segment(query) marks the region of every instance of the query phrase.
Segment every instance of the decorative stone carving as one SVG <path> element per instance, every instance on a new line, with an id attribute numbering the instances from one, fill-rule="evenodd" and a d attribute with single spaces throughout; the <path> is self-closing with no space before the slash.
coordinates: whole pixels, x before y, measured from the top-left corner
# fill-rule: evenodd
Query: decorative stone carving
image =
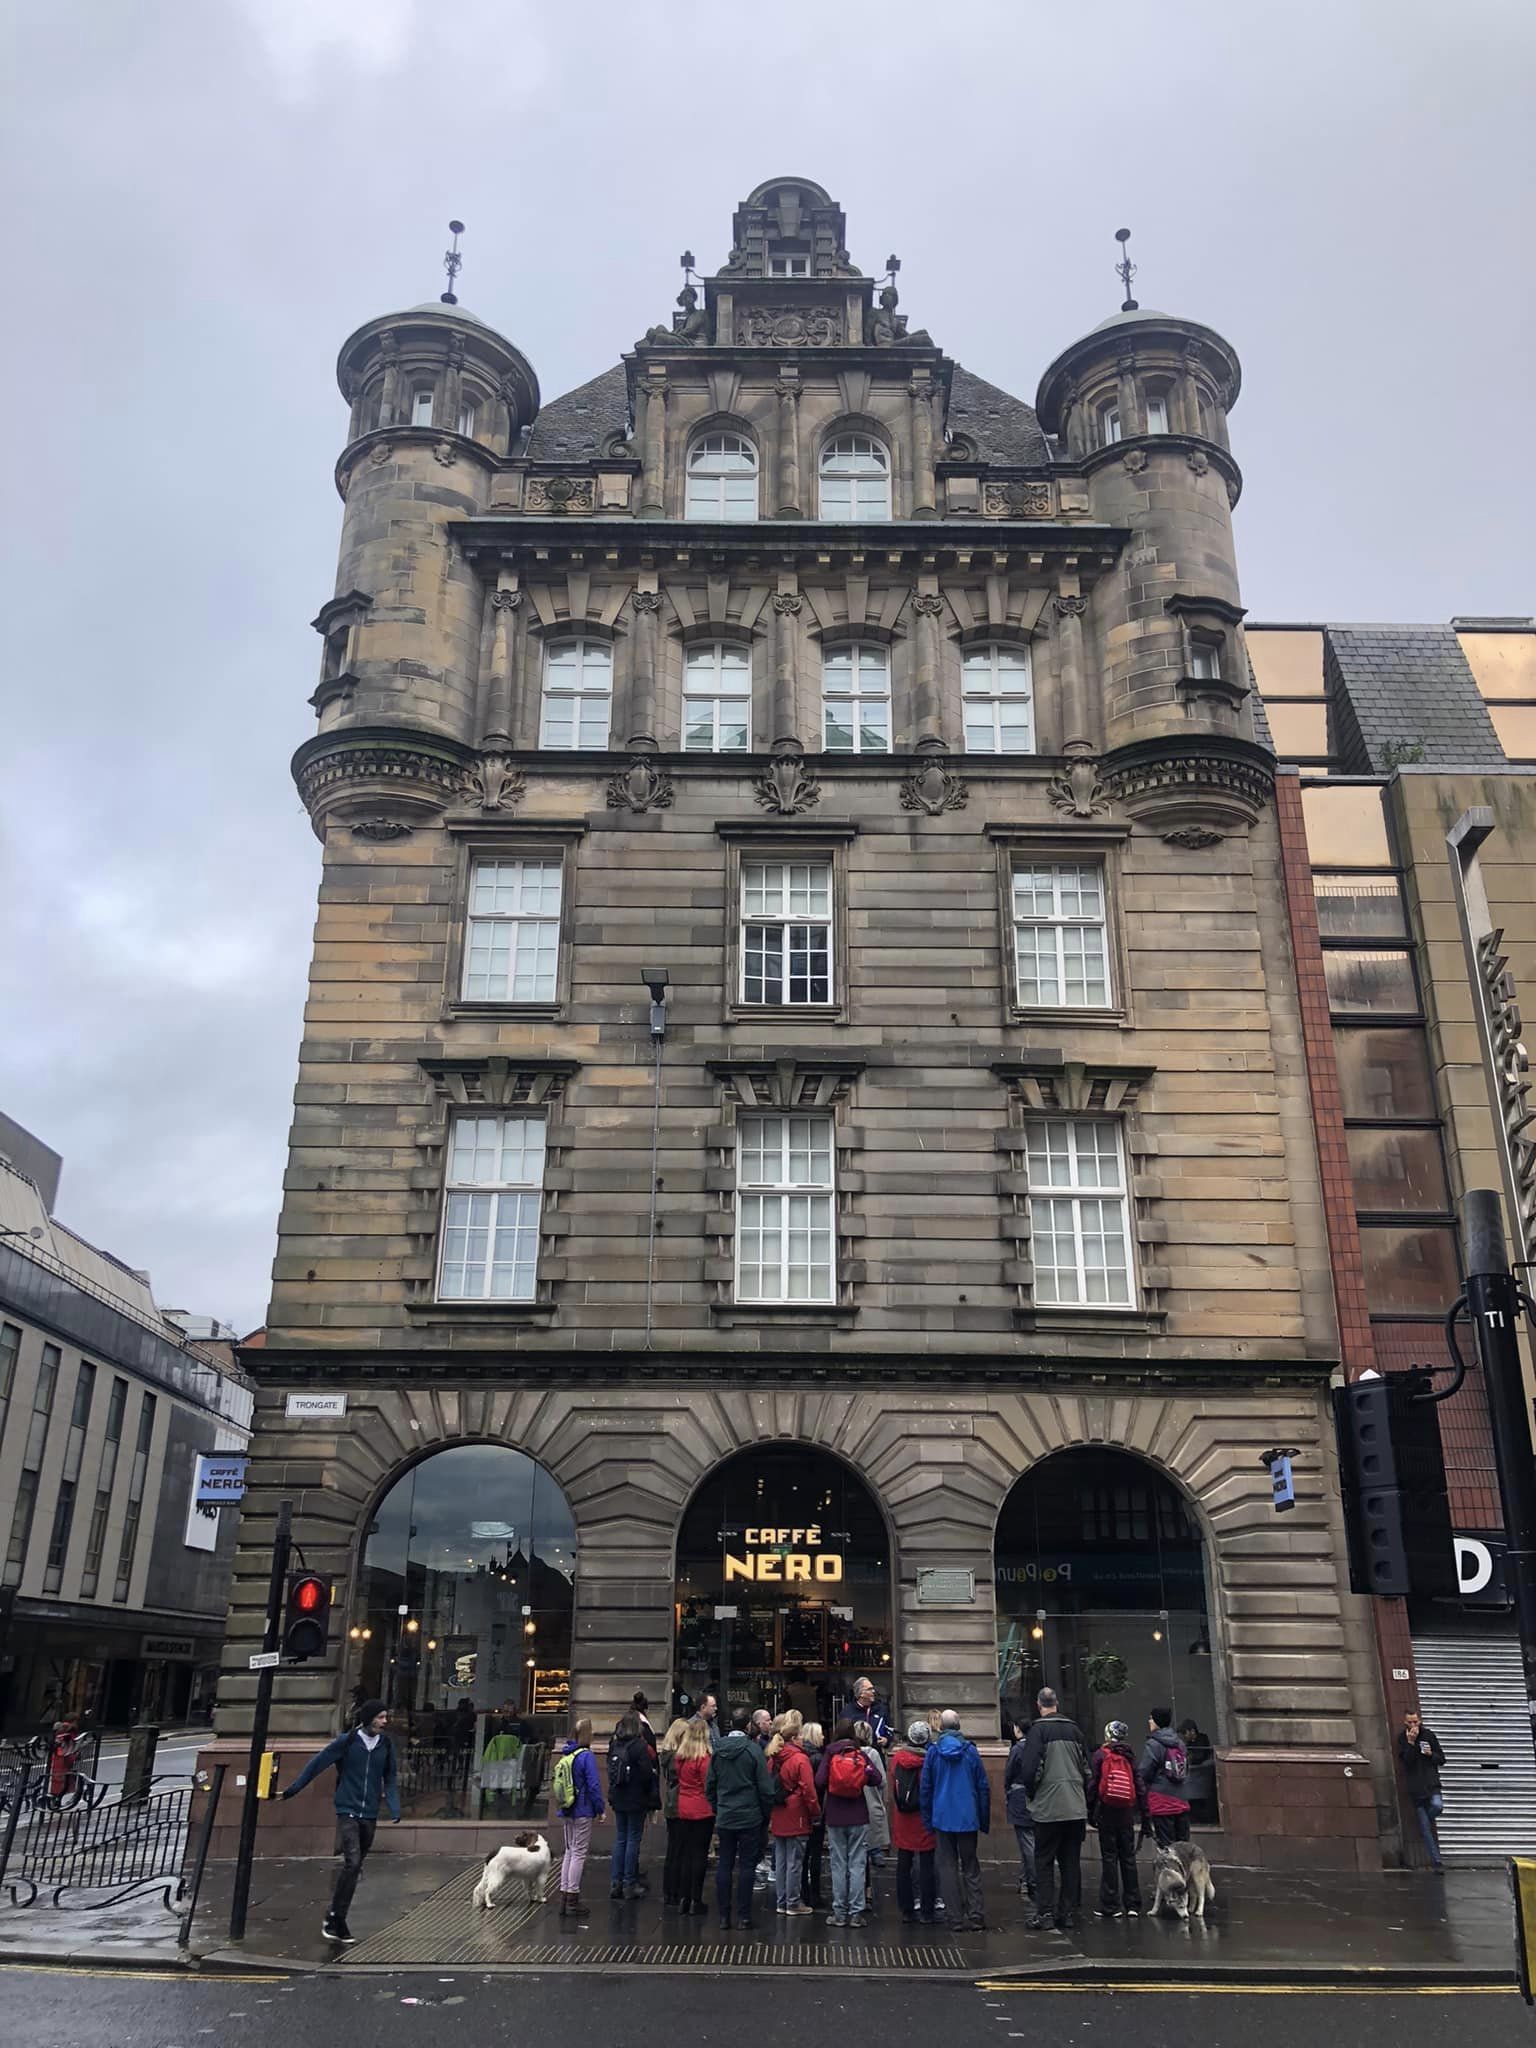
<path id="1" fill-rule="evenodd" d="M 878 309 L 873 313 L 871 323 L 871 338 L 876 346 L 889 346 L 906 337 L 908 323 L 907 317 L 896 312 L 899 294 L 893 284 L 886 284 L 878 293 Z"/>
<path id="2" fill-rule="evenodd" d="M 637 590 L 632 592 L 630 600 L 632 608 L 636 614 L 658 614 L 661 606 L 661 595 L 659 591 L 647 591 Z"/>
<path id="3" fill-rule="evenodd" d="M 521 606 L 523 594 L 520 590 L 498 589 L 493 593 L 491 603 L 495 611 L 514 612 Z"/>
<path id="4" fill-rule="evenodd" d="M 772 598 L 773 610 L 781 616 L 794 616 L 801 612 L 803 605 L 803 598 L 798 592 L 776 592 Z"/>
<path id="5" fill-rule="evenodd" d="M 371 465 L 375 467 L 381 467 L 391 459 L 391 448 L 387 442 L 380 441 L 373 447 L 368 458 Z"/>
<path id="6" fill-rule="evenodd" d="M 820 804 L 821 786 L 798 754 L 783 754 L 773 760 L 767 770 L 753 781 L 752 788 L 757 803 L 765 809 L 784 815 L 802 814 Z"/>
<path id="7" fill-rule="evenodd" d="M 446 440 L 441 440 L 433 445 L 433 455 L 435 460 L 444 467 L 450 466 L 454 462 L 456 452 L 452 443 Z"/>
<path id="8" fill-rule="evenodd" d="M 1081 596 L 1058 595 L 1052 600 L 1057 615 L 1063 618 L 1084 616 L 1086 609 L 1086 599 Z"/>
<path id="9" fill-rule="evenodd" d="M 944 607 L 944 600 L 941 594 L 934 593 L 918 593 L 913 596 L 912 605 L 914 613 L 923 616 L 937 617 L 941 615 Z"/>
<path id="10" fill-rule="evenodd" d="M 1145 471 L 1148 465 L 1148 456 L 1145 450 L 1138 448 L 1133 448 L 1126 451 L 1122 458 L 1125 470 L 1132 475 L 1137 475 Z"/>
<path id="11" fill-rule="evenodd" d="M 595 484 L 593 478 L 562 475 L 530 477 L 526 486 L 525 509 L 532 512 L 569 513 L 589 512 L 594 508 Z"/>
<path id="12" fill-rule="evenodd" d="M 1205 735 L 1191 742 L 1168 738 L 1134 741 L 1106 755 L 1102 768 L 1107 792 L 1132 818 L 1165 836 L 1192 827 L 1220 835 L 1248 831 L 1274 796 L 1273 757 L 1253 743 L 1236 737 Z"/>
<path id="13" fill-rule="evenodd" d="M 1186 455 L 1186 462 L 1191 471 L 1197 475 L 1203 475 L 1207 473 L 1210 467 L 1207 455 L 1200 449 L 1190 449 Z"/>
<path id="14" fill-rule="evenodd" d="M 409 836 L 412 827 L 407 823 L 383 814 L 374 814 L 353 819 L 349 823 L 349 828 L 354 837 L 371 842 L 388 842 Z"/>
<path id="15" fill-rule="evenodd" d="M 463 793 L 487 812 L 514 809 L 526 791 L 526 777 L 506 755 L 491 753 L 484 756 L 478 765 L 465 771 Z"/>
<path id="16" fill-rule="evenodd" d="M 831 346 L 842 342 L 842 322 L 835 310 L 819 307 L 745 308 L 737 316 L 736 339 L 739 345 L 765 347 Z"/>
<path id="17" fill-rule="evenodd" d="M 1100 778 L 1097 758 L 1089 753 L 1071 758 L 1066 768 L 1051 779 L 1047 786 L 1047 796 L 1056 809 L 1067 816 L 1086 818 L 1102 815 L 1108 808 L 1109 793 Z"/>
<path id="18" fill-rule="evenodd" d="M 355 731 L 318 734 L 299 749 L 294 768 L 297 789 L 319 834 L 328 818 L 344 822 L 385 820 L 409 828 L 427 822 L 464 796 L 465 769 L 475 764 L 473 756 L 451 741 L 435 742 L 424 738 L 396 739 Z"/>
<path id="19" fill-rule="evenodd" d="M 988 516 L 1022 518 L 1044 518 L 1050 516 L 1052 509 L 1052 493 L 1049 483 L 1013 481 L 1009 482 L 990 482 L 985 485 L 983 511 Z"/>
<path id="20" fill-rule="evenodd" d="M 610 809 L 626 808 L 635 813 L 671 808 L 675 797 L 675 785 L 670 774 L 642 754 L 632 758 L 627 767 L 616 772 L 607 784 L 606 803 Z"/>
<path id="21" fill-rule="evenodd" d="M 651 344 L 696 346 L 707 340 L 707 316 L 699 309 L 697 289 L 690 282 L 677 294 L 676 305 L 680 310 L 672 315 L 670 326 L 655 325 L 646 331 L 640 345 Z"/>
<path id="22" fill-rule="evenodd" d="M 1193 851 L 1205 850 L 1219 843 L 1222 837 L 1220 833 L 1208 827 L 1191 823 L 1161 835 L 1165 843 Z"/>
<path id="23" fill-rule="evenodd" d="M 921 811 L 933 816 L 964 808 L 970 799 L 967 786 L 940 758 L 930 758 L 900 785 L 900 804 L 905 811 Z"/>

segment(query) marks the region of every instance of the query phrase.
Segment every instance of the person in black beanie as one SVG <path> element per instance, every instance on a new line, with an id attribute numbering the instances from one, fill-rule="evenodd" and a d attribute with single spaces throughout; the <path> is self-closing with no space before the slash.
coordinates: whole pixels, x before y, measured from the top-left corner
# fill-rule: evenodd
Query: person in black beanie
<path id="1" fill-rule="evenodd" d="M 285 1801 L 293 1797 L 324 1769 L 334 1766 L 336 1773 L 334 1804 L 337 1818 L 336 1853 L 343 1859 L 322 1931 L 326 1939 L 345 1945 L 355 1939 L 347 1925 L 347 1913 L 375 1837 L 381 1797 L 396 1824 L 401 1820 L 396 1753 L 387 1731 L 389 1714 L 382 1699 L 361 1702 L 354 1727 L 325 1746 L 280 1795 Z"/>

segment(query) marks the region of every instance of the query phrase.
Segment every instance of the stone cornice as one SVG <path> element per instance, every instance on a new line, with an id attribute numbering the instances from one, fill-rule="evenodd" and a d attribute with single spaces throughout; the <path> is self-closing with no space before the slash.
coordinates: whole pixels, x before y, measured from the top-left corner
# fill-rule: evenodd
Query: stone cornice
<path id="1" fill-rule="evenodd" d="M 727 556 L 815 568 L 822 559 L 861 555 L 870 566 L 951 568 L 957 560 L 1008 555 L 1022 567 L 1030 555 L 1074 557 L 1085 581 L 1113 566 L 1130 538 L 1129 529 L 1101 524 L 985 518 L 906 520 L 847 525 L 795 519 L 742 522 L 714 522 L 575 515 L 543 516 L 511 512 L 453 520 L 450 529 L 466 557 L 490 560 L 537 550 L 548 559 L 566 559 L 574 550 L 608 566 L 696 567 L 708 557 Z"/>
<path id="2" fill-rule="evenodd" d="M 427 822 L 464 794 L 467 780 L 480 762 L 478 751 L 440 735 L 402 726 L 349 728 L 316 735 L 298 748 L 291 763 L 295 783 L 318 834 L 322 836 L 327 822 L 333 819 L 348 825 L 364 837 L 401 837 L 417 824 Z"/>
<path id="3" fill-rule="evenodd" d="M 1250 741 L 1219 734 L 1155 737 L 1123 744 L 1103 756 L 1098 767 L 1105 790 L 1135 821 L 1181 843 L 1193 847 L 1211 843 L 1228 832 L 1249 830 L 1273 798 L 1276 763 L 1270 751 Z"/>

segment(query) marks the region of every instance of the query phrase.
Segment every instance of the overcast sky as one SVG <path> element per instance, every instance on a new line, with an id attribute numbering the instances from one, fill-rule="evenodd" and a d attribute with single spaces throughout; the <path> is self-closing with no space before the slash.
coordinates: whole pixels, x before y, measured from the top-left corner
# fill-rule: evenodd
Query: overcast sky
<path id="1" fill-rule="evenodd" d="M 1113 229 L 1132 226 L 1140 302 L 1209 321 L 1236 345 L 1246 374 L 1231 433 L 1247 482 L 1236 520 L 1244 596 L 1254 618 L 1417 620 L 1532 609 L 1532 130 L 1536 13 L 1529 0 L 1167 0 L 1159 7 L 1073 0 L 776 0 L 774 5 L 487 0 L 13 0 L 6 10 L 7 474 L 0 804 L 0 1105 L 66 1155 L 59 1214 L 112 1252 L 151 1270 L 161 1301 L 253 1326 L 264 1316 L 319 857 L 286 763 L 310 730 L 320 645 L 307 623 L 333 590 L 339 508 L 330 476 L 347 419 L 332 374 L 338 344 L 365 318 L 436 295 L 448 216 L 468 222 L 461 300 L 526 351 L 549 398 L 603 369 L 671 307 L 685 245 L 711 270 L 726 256 L 733 205 L 769 175 L 813 177 L 846 208 L 852 259 L 869 273 L 898 251 L 904 311 L 961 362 L 1027 399 L 1054 353 L 1118 305 Z"/>

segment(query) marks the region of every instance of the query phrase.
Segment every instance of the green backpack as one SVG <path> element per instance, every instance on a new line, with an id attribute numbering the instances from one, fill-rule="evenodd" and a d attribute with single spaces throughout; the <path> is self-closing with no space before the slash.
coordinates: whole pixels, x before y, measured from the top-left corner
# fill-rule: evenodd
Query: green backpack
<path id="1" fill-rule="evenodd" d="M 553 1776 L 553 1788 L 555 1804 L 560 1812 L 566 1812 L 575 1806 L 577 1796 L 574 1778 L 574 1759 L 577 1752 L 571 1751 L 560 1756 L 555 1765 Z"/>

